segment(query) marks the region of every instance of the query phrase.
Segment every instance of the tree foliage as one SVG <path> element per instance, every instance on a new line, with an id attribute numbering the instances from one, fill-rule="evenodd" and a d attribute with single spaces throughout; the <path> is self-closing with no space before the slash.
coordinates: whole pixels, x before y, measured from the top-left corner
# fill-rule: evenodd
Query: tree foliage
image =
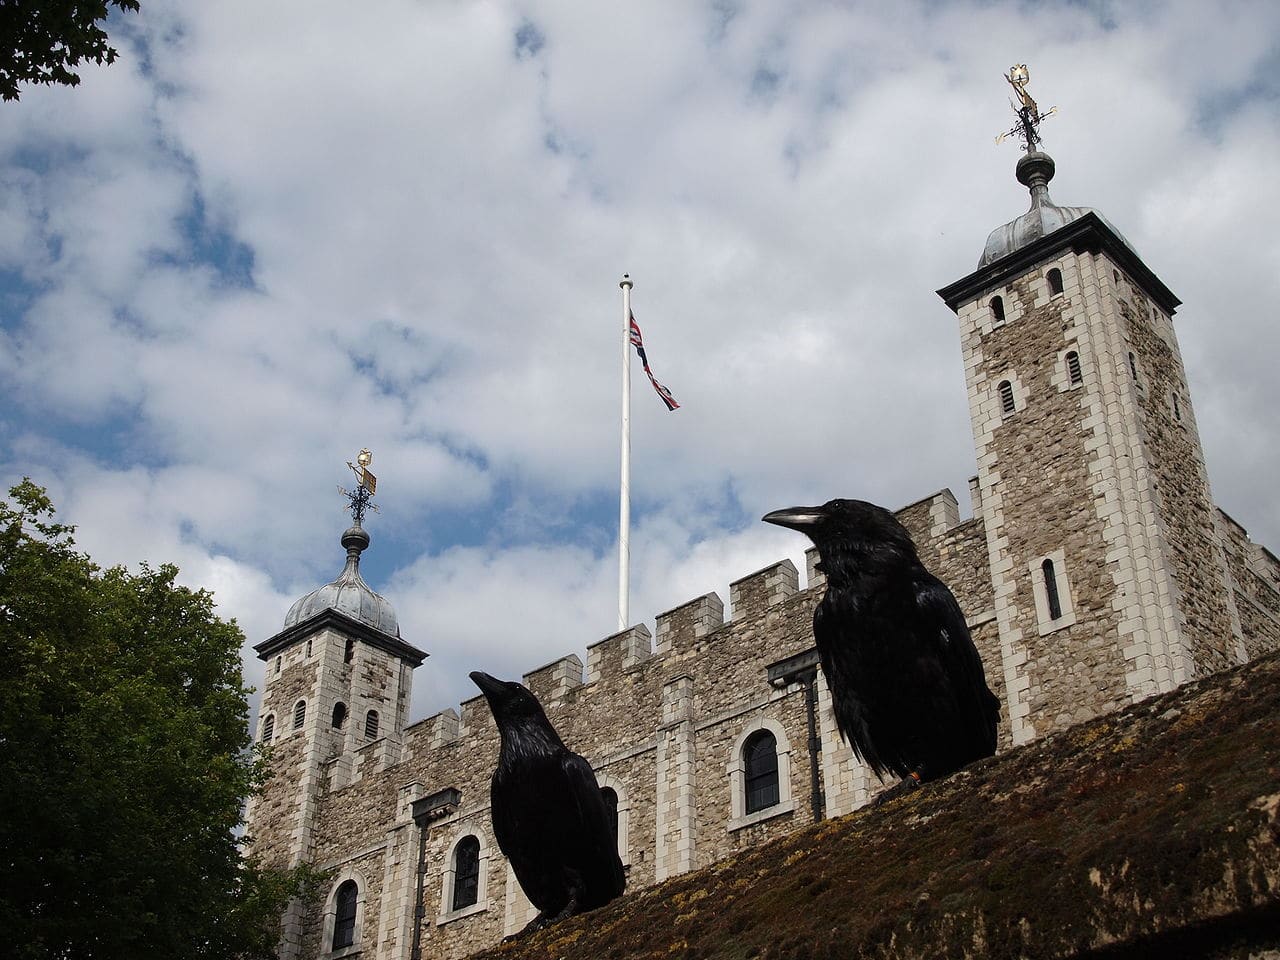
<path id="1" fill-rule="evenodd" d="M 137 957 L 194 958 L 267 957 L 274 951 L 280 913 L 291 896 L 310 894 L 315 877 L 310 871 L 268 872 L 244 857 L 236 835 L 245 799 L 264 781 L 266 765 L 252 752 L 247 722 L 247 693 L 240 670 L 241 630 L 215 615 L 211 593 L 176 585 L 174 566 L 101 569 L 73 547 L 72 528 L 56 522 L 50 501 L 40 488 L 27 480 L 10 490 L 11 502 L 0 500 L 0 821 L 0 929 L 4 929 L 5 955 L 21 959 Z"/>
<path id="2" fill-rule="evenodd" d="M 99 24 L 108 17 L 112 5 L 122 11 L 138 12 L 140 0 L 1 0 L 0 5 L 0 97 L 7 101 L 19 100 L 19 83 L 79 85 L 80 76 L 72 70 L 84 61 L 111 64 L 119 54 L 108 43 L 108 35 Z"/>

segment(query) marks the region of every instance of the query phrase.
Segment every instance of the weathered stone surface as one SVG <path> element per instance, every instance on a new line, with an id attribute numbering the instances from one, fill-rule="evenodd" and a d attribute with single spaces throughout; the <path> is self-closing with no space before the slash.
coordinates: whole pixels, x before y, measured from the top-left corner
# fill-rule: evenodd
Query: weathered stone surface
<path id="1" fill-rule="evenodd" d="M 695 958 L 872 958 L 890 960 L 1041 958 L 1268 957 L 1280 950 L 1280 656 L 1274 655 L 1010 751 L 891 804 L 812 826 L 711 867 L 634 894 L 598 911 L 479 955 L 492 960 Z"/>

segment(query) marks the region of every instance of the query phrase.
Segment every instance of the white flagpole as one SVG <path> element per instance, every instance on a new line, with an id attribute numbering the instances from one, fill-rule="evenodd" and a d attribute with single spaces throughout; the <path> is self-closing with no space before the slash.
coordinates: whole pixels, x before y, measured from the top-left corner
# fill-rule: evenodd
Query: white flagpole
<path id="1" fill-rule="evenodd" d="M 630 455 L 630 372 L 631 366 L 630 347 L 630 293 L 633 283 L 625 273 L 620 285 L 623 292 L 622 357 L 621 458 L 619 542 L 619 575 L 618 632 L 628 628 L 629 575 Z"/>

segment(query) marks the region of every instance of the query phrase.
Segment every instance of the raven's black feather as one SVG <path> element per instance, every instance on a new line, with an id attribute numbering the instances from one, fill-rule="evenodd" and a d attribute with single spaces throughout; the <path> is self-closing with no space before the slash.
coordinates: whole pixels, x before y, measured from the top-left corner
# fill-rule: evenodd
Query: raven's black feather
<path id="1" fill-rule="evenodd" d="M 831 694 L 838 727 L 857 753 L 879 777 L 887 772 L 924 781 L 942 777 L 995 751 L 999 703 L 986 684 L 984 670 L 961 611 L 949 589 L 922 566 L 908 532 L 889 511 L 861 500 L 833 500 L 820 507 L 796 507 L 767 514 L 764 520 L 805 532 L 817 546 L 828 587 L 814 614 L 814 640 Z"/>
<path id="2" fill-rule="evenodd" d="M 527 897 L 540 912 L 530 927 L 540 927 L 569 915 L 601 906 L 623 893 L 625 877 L 599 784 L 588 762 L 565 746 L 532 693 L 520 684 L 502 681 L 475 671 L 469 676 L 486 695 L 501 736 L 501 748 L 491 784 L 492 821 L 497 842 Z"/>

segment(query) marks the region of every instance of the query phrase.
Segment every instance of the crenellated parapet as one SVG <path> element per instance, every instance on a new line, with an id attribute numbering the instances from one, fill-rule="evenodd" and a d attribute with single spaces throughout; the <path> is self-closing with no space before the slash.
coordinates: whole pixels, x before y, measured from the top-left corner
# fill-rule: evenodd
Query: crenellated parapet
<path id="1" fill-rule="evenodd" d="M 571 691 L 583 685 L 583 665 L 581 659 L 575 654 L 570 654 L 523 675 L 524 684 L 544 706 L 563 699 Z"/>
<path id="2" fill-rule="evenodd" d="M 588 658 L 586 668 L 585 683 L 589 684 L 612 679 L 652 656 L 652 637 L 646 625 L 638 624 L 597 642 L 587 647 Z"/>
<path id="3" fill-rule="evenodd" d="M 656 653 L 662 656 L 691 649 L 696 641 L 724 625 L 724 605 L 718 594 L 711 592 L 656 616 Z"/>
<path id="4" fill-rule="evenodd" d="M 814 598 L 826 585 L 816 548 L 810 547 L 804 554 L 805 576 L 803 585 L 796 564 L 786 558 L 729 583 L 730 618 L 726 619 L 724 602 L 716 591 L 702 595 L 656 615 L 654 632 L 641 622 L 586 646 L 586 665 L 577 653 L 568 654 L 524 674 L 522 680 L 552 714 L 577 711 L 579 702 L 570 695 L 585 686 L 600 690 L 592 696 L 610 696 L 609 689 L 634 670 L 655 671 L 654 676 L 686 675 L 690 656 L 724 656 L 702 646 L 715 634 L 714 645 L 741 643 L 740 631 L 750 624 L 753 638 L 761 630 L 772 630 L 775 617 L 798 617 L 799 629 L 807 634 L 808 610 L 798 612 L 791 601 L 802 596 Z M 895 512 L 917 541 L 924 563 L 945 579 L 954 579 L 962 587 L 956 591 L 970 616 L 982 616 L 991 605 L 978 584 L 970 587 L 967 567 L 973 565 L 957 553 L 956 542 L 966 543 L 974 537 L 965 532 L 974 520 L 961 520 L 956 496 L 947 488 Z M 410 726 L 405 740 L 414 753 L 430 752 L 482 731 L 487 735 L 492 724 L 489 707 L 481 695 Z M 965 572 L 944 569 L 953 557 L 966 560 Z M 673 692 L 663 688 L 662 701 L 667 704 Z M 965 601 L 965 594 L 973 594 L 972 602 Z"/>

